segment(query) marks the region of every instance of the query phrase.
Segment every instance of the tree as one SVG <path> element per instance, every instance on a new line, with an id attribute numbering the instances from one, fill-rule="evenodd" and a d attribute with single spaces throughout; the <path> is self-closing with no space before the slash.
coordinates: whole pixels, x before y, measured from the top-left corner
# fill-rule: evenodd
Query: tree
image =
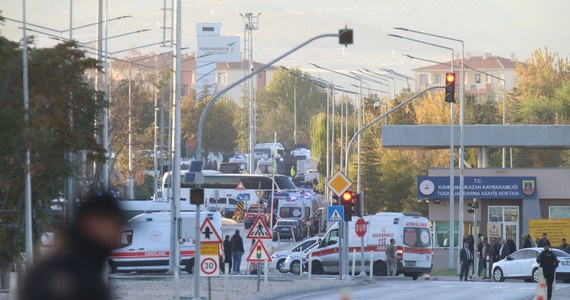
<path id="1" fill-rule="evenodd" d="M 310 145 L 310 121 L 313 116 L 326 110 L 326 94 L 323 89 L 313 84 L 308 78 L 308 74 L 304 73 L 297 69 L 290 71 L 283 69 L 279 69 L 274 75 L 272 80 L 266 88 L 257 92 L 256 98 L 258 119 L 257 134 L 257 141 L 262 142 L 273 141 L 274 132 L 276 132 L 279 140 L 287 147 L 293 148 L 294 144 L 294 137 L 293 132 L 294 128 L 295 100 L 296 97 L 297 131 L 297 143 Z"/>
<path id="2" fill-rule="evenodd" d="M 4 274 L 6 269 L 23 249 L 24 168 L 23 164 L 25 151 L 28 147 L 31 153 L 32 205 L 34 212 L 34 231 L 36 235 L 44 230 L 45 222 L 54 223 L 48 208 L 51 200 L 60 197 L 65 178 L 74 171 L 74 166 L 69 163 L 65 156 L 66 151 L 86 150 L 92 160 L 100 161 L 104 159 L 104 150 L 94 139 L 99 130 L 94 123 L 107 103 L 90 86 L 84 75 L 87 70 L 97 68 L 96 61 L 88 58 L 73 42 L 59 44 L 52 48 L 39 48 L 29 47 L 28 59 L 29 73 L 29 128 L 24 124 L 22 72 L 22 59 L 19 45 L 0 36 L 0 93 L 3 105 L 0 115 L 0 138 L 2 142 L 0 149 L 0 206 L 1 216 L 0 237 L 4 242 L 0 250 L 0 273 Z M 70 123 L 69 112 L 73 117 L 73 123 Z"/>
<path id="3" fill-rule="evenodd" d="M 235 112 L 240 110 L 238 106 L 231 100 L 223 98 L 217 101 L 211 108 L 206 118 L 203 130 L 203 144 L 204 158 L 209 153 L 221 153 L 225 155 L 232 155 L 236 149 L 236 142 L 238 139 L 238 134 L 235 125 L 237 122 Z M 196 142 L 196 135 L 199 121 L 201 114 L 210 98 L 200 101 L 196 101 L 191 98 L 185 97 L 182 102 L 182 136 L 184 141 L 192 140 Z"/>

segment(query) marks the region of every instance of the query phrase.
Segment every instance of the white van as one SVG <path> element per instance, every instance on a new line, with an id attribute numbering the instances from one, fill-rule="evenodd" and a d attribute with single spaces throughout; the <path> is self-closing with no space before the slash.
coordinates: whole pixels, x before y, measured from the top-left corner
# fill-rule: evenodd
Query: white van
<path id="1" fill-rule="evenodd" d="M 121 237 L 121 248 L 115 250 L 109 255 L 108 262 L 108 272 L 113 273 L 127 271 L 167 271 L 169 266 L 170 240 L 170 224 L 171 214 L 168 212 L 159 212 L 155 213 L 144 213 L 131 218 L 125 225 Z M 190 273 L 192 273 L 194 264 L 195 234 L 195 212 L 181 212 L 180 231 L 180 249 L 181 265 Z M 213 225 L 221 236 L 221 215 L 217 212 L 201 212 L 200 217 L 200 225 L 207 217 L 211 220 Z"/>
<path id="2" fill-rule="evenodd" d="M 395 238 L 398 261 L 398 269 L 397 274 L 404 274 L 404 276 L 411 276 L 414 280 L 424 273 L 429 273 L 432 268 L 432 245 L 430 228 L 427 219 L 416 213 L 396 212 L 383 212 L 363 217 L 368 226 L 367 232 L 364 238 L 365 252 L 365 272 L 369 271 L 370 259 L 370 253 L 373 252 L 373 275 L 378 276 L 387 276 L 386 250 L 391 238 Z M 339 273 L 339 252 L 338 223 L 335 223 L 323 237 L 320 246 L 312 251 L 312 269 L 314 274 L 331 273 Z M 353 255 L 353 250 L 356 250 L 356 272 L 360 274 L 361 241 L 354 231 L 356 216 L 349 224 L 349 261 L 352 265 Z"/>

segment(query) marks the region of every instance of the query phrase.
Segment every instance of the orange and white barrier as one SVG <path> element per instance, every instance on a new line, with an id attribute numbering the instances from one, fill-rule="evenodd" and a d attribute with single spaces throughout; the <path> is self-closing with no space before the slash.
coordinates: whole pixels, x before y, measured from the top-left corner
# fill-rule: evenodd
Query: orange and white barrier
<path id="1" fill-rule="evenodd" d="M 546 282 L 545 277 L 544 279 L 542 268 L 539 267 L 538 270 L 538 278 L 539 276 L 538 282 L 536 298 L 534 299 L 539 300 L 546 300 L 547 295 L 547 291 Z"/>

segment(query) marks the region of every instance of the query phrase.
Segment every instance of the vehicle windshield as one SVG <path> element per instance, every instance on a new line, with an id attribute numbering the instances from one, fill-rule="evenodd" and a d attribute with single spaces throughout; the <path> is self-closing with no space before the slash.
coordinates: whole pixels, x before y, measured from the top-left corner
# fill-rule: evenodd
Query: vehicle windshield
<path id="1" fill-rule="evenodd" d="M 302 216 L 302 208 L 300 207 L 281 207 L 279 211 L 279 217 L 284 218 L 301 218 Z"/>
<path id="2" fill-rule="evenodd" d="M 275 178 L 275 182 L 277 186 L 278 189 L 283 191 L 284 190 L 295 190 L 297 189 L 290 177 L 286 176 L 276 176 Z"/>
<path id="3" fill-rule="evenodd" d="M 321 243 L 321 247 L 323 247 L 334 244 L 338 242 L 338 229 L 334 229 L 330 231 L 329 232 L 324 238 L 323 238 Z"/>
<path id="4" fill-rule="evenodd" d="M 404 245 L 412 247 L 431 247 L 431 238 L 430 233 L 428 228 L 406 227 L 404 229 Z"/>

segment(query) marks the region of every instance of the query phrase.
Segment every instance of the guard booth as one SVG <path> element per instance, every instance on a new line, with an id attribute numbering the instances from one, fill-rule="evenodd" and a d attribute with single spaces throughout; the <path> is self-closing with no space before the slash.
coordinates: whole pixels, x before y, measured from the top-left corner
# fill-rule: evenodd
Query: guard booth
<path id="1" fill-rule="evenodd" d="M 521 237 L 523 233 L 533 233 L 532 226 L 538 220 L 556 219 L 563 222 L 570 219 L 570 191 L 567 187 L 570 176 L 570 169 L 531 168 L 525 169 L 486 169 L 472 168 L 465 169 L 464 184 L 464 190 L 463 233 L 467 234 L 473 234 L 474 218 L 477 218 L 478 230 L 483 236 L 499 240 L 510 236 L 520 250 L 522 243 Z M 428 201 L 428 216 L 433 225 L 434 265 L 434 270 L 448 269 L 449 225 L 449 169 L 429 169 L 428 176 L 418 176 L 418 182 L 417 197 Z M 458 222 L 459 210 L 459 177 L 455 176 L 455 247 L 460 244 L 464 237 L 458 237 L 459 226 Z M 549 232 L 551 242 L 555 248 L 561 243 L 561 236 L 555 228 L 546 227 L 536 227 L 544 228 L 545 232 Z M 470 205 L 477 198 L 478 208 L 474 210 Z M 540 238 L 534 229 L 533 239 Z M 457 169 L 456 175 L 460 174 Z"/>

